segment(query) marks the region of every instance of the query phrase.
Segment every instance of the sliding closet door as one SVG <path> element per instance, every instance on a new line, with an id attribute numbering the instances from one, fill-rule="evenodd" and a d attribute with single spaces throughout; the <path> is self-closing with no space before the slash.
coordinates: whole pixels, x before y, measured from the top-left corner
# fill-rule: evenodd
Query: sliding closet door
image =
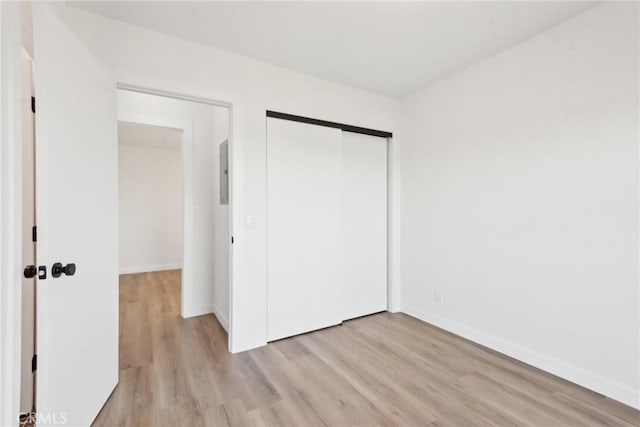
<path id="1" fill-rule="evenodd" d="M 268 340 L 274 340 L 341 323 L 343 318 L 341 299 L 342 257 L 342 159 L 341 130 L 272 118 L 267 118 L 268 238 Z"/>
<path id="2" fill-rule="evenodd" d="M 386 310 L 387 306 L 387 140 L 384 138 L 348 132 L 343 132 L 342 137 L 343 205 L 343 257 L 342 262 L 343 272 L 342 285 L 343 316 L 345 320 Z"/>

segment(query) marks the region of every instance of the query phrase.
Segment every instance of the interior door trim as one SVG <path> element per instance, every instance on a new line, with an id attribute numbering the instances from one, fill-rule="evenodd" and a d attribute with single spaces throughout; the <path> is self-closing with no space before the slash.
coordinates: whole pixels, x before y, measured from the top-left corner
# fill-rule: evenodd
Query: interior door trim
<path id="1" fill-rule="evenodd" d="M 394 135 L 390 132 L 366 128 L 333 122 L 290 114 L 268 110 L 266 110 L 266 116 L 268 117 L 316 125 L 327 127 L 340 129 L 344 131 L 386 138 L 390 138 Z"/>

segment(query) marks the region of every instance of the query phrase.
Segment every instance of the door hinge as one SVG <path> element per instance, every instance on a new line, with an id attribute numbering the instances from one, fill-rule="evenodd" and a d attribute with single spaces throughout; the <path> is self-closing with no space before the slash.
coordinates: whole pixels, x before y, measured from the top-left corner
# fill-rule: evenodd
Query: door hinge
<path id="1" fill-rule="evenodd" d="M 36 100 L 34 96 L 32 96 L 31 99 L 31 109 L 34 114 L 36 111 Z"/>
<path id="2" fill-rule="evenodd" d="M 234 238 L 235 237 L 231 236 L 231 241 L 232 245 L 234 242 Z"/>
<path id="3" fill-rule="evenodd" d="M 37 368 L 37 354 L 34 354 L 32 357 L 31 366 L 32 372 L 36 372 Z"/>
<path id="4" fill-rule="evenodd" d="M 33 226 L 32 229 L 32 242 L 37 242 L 37 226 Z"/>

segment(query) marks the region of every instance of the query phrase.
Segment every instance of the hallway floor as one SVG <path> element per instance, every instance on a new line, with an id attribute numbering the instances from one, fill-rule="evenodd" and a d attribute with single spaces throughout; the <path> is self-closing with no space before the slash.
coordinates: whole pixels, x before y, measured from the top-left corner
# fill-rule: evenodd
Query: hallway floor
<path id="1" fill-rule="evenodd" d="M 97 426 L 128 425 L 221 426 L 226 425 L 403 425 L 465 425 L 608 425 L 623 426 L 640 425 L 640 412 L 534 368 L 481 347 L 403 314 L 382 313 L 346 322 L 339 326 L 275 342 L 264 347 L 233 355 L 227 352 L 227 334 L 212 314 L 184 320 L 180 315 L 180 271 L 169 271 L 120 276 L 120 383 L 93 424 Z"/>

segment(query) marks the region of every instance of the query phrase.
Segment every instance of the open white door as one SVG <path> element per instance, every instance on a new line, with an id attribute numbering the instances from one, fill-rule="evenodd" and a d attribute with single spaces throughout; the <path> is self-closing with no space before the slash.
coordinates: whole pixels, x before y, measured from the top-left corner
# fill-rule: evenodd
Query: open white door
<path id="1" fill-rule="evenodd" d="M 37 251 L 39 264 L 47 268 L 47 279 L 38 281 L 37 300 L 37 349 L 38 359 L 36 404 L 39 420 L 45 424 L 65 421 L 69 425 L 90 425 L 117 383 L 118 377 L 118 321 L 117 132 L 115 79 L 104 69 L 56 14 L 50 5 L 34 2 L 34 43 L 36 114 L 36 215 L 38 231 Z M 77 265 L 75 274 L 53 277 L 52 264 L 57 263 Z"/>

